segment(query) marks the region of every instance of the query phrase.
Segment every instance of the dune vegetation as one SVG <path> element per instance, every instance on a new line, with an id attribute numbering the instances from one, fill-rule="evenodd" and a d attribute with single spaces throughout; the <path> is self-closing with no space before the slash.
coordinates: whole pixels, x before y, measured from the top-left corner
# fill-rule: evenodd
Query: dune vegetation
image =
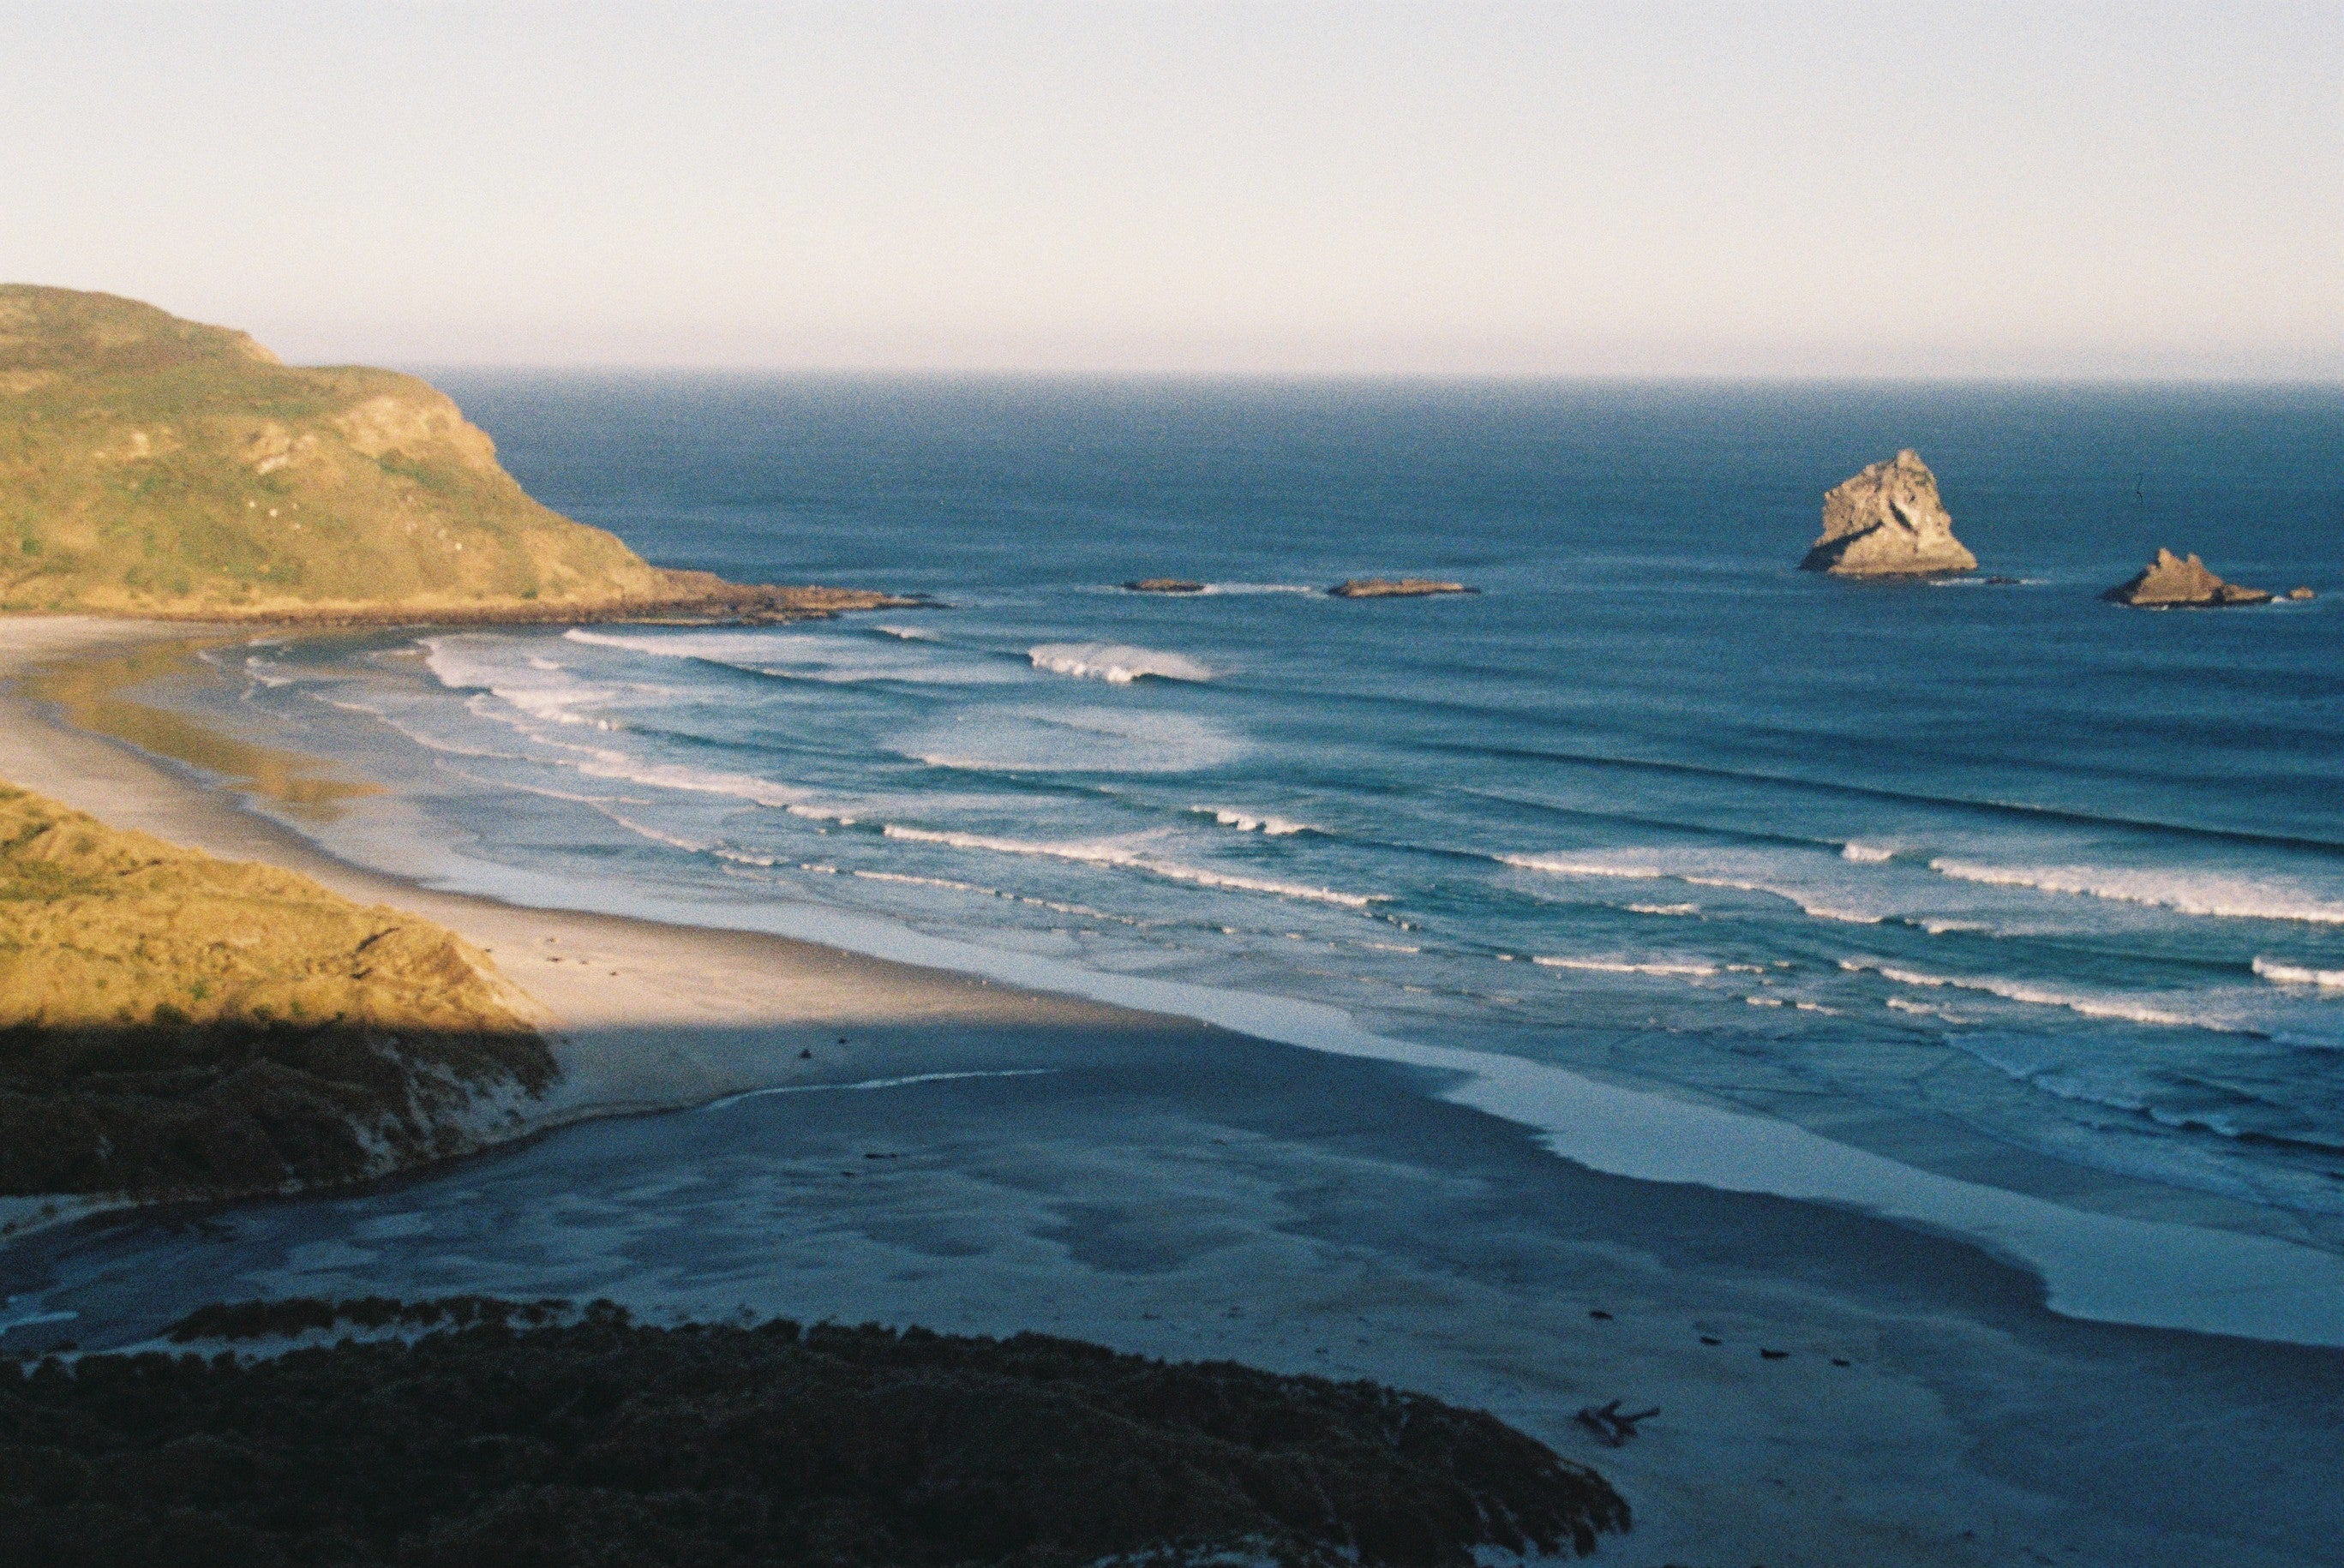
<path id="1" fill-rule="evenodd" d="M 1489 1415 L 1374 1384 L 1272 1374 L 1228 1363 L 1174 1364 L 1034 1334 L 1000 1341 L 864 1326 L 637 1326 L 606 1302 L 549 1322 L 546 1302 L 501 1313 L 468 1300 L 454 1313 L 359 1312 L 387 1323 L 440 1318 L 470 1327 L 263 1354 L 89 1356 L 0 1371 L 0 1559 L 64 1567 L 296 1563 L 745 1568 L 771 1563 L 831 1568 L 1253 1563 L 1352 1568 L 1464 1568 L 1499 1554 L 1582 1553 L 1629 1522 L 1629 1507 L 1602 1478 Z"/>
<path id="2" fill-rule="evenodd" d="M 553 1077 L 551 1056 L 533 1024 L 534 1005 L 498 977 L 489 959 L 444 929 L 385 907 L 362 907 L 303 877 L 269 866 L 229 862 L 106 825 L 54 802 L 0 784 L 0 1194 L 227 1195 L 359 1179 L 475 1147 Z"/>
<path id="3" fill-rule="evenodd" d="M 591 617 L 777 618 L 886 603 L 882 596 L 844 589 L 742 588 L 704 574 L 654 568 L 611 534 L 566 518 L 534 501 L 499 463 L 493 442 L 438 390 L 412 377 L 369 367 L 289 367 L 244 333 L 180 319 L 151 306 L 107 295 L 20 285 L 0 286 L 0 610 L 304 619 L 556 619 Z"/>

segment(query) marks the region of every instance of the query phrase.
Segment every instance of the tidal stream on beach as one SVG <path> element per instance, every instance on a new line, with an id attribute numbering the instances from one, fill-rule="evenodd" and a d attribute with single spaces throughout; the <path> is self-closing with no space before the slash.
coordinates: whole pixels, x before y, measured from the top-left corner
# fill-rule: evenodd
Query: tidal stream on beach
<path id="1" fill-rule="evenodd" d="M 935 607 L 781 627 L 379 630 L 228 642 L 143 698 L 386 792 L 286 820 L 340 857 L 460 891 L 796 935 L 1224 1023 L 1269 1039 L 1399 1062 L 1399 1082 L 1522 1123 L 1596 1171 L 1831 1201 L 1986 1243 L 2076 1317 L 2344 1344 L 2344 401 L 2329 391 L 1061 384 L 441 377 L 534 495 L 673 566 L 931 594 Z M 783 1097 L 693 1114 L 751 1119 L 793 1149 L 743 1178 L 708 1120 L 565 1133 L 514 1161 L 517 1246 L 601 1258 L 617 1231 L 652 1225 L 671 1240 L 632 1255 L 691 1303 L 755 1299 L 760 1208 L 893 1177 L 868 1128 L 810 1152 L 780 1128 L 845 1114 Z M 1062 1200 L 1050 1223 L 1085 1268 L 1140 1280 L 1235 1242 L 1238 1167 L 1165 1136 L 1077 1180 L 1049 1161 L 987 1181 Z M 1979 575 L 1865 586 L 1798 573 L 1824 487 L 1904 445 L 1933 464 Z M 460 1221 L 389 1200 L 359 1234 L 264 1218 L 241 1279 L 282 1288 Z M 1013 1074 L 875 1091 L 1043 1120 L 1083 1065 L 1055 1044 L 884 1070 Z M 2213 614 L 2127 612 L 2096 598 L 2162 545 L 2198 552 L 2228 578 L 2320 598 Z M 904 1253 L 862 1279 L 928 1280 L 903 1257 L 979 1255 L 987 1222 L 971 1188 L 864 1231 Z M 1453 577 L 1475 596 L 1345 602 L 1323 588 L 1362 575 Z M 1412 1203 L 1439 1221 L 1439 1116 L 1410 1132 Z M 416 1284 L 499 1286 L 471 1240 L 472 1271 L 399 1262 Z M 1289 1167 L 1256 1196 L 1289 1215 L 1310 1210 Z M 544 1289 L 618 1288 L 568 1262 L 530 1275 Z M 1037 1327 L 1088 1321 L 1038 1283 Z M 1178 597 L 1121 589 L 1150 576 L 1207 584 Z M 1195 1074 L 1248 1070 L 1219 1047 L 1194 1054 Z"/>

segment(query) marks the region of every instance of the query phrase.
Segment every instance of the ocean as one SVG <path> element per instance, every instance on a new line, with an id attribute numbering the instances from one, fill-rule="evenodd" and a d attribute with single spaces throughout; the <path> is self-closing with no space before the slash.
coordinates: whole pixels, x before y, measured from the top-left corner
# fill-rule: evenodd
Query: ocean
<path id="1" fill-rule="evenodd" d="M 392 788 L 363 810 L 291 824 L 347 857 L 456 889 L 985 959 L 1007 976 L 1329 1010 L 1376 1039 L 1511 1059 L 1821 1132 L 1850 1148 L 1972 1178 L 2001 1154 L 2037 1193 L 2107 1180 L 2206 1201 L 2312 1246 L 2344 1251 L 2344 401 L 2334 389 L 797 378 L 439 373 L 531 494 L 669 566 L 924 594 L 932 605 L 781 627 L 369 631 L 214 648 L 218 684 L 176 694 L 219 723 Z M 1978 574 L 1917 584 L 1853 584 L 1798 571 L 1829 486 L 1908 445 L 1932 464 Z M 2226 578 L 2318 598 L 2215 613 L 2129 611 L 2099 600 L 2161 546 L 2198 552 Z M 1477 595 L 1354 602 L 1323 592 L 1347 577 L 1455 578 Z M 1195 578 L 1201 595 L 1137 595 L 1117 585 L 1146 576 Z"/>

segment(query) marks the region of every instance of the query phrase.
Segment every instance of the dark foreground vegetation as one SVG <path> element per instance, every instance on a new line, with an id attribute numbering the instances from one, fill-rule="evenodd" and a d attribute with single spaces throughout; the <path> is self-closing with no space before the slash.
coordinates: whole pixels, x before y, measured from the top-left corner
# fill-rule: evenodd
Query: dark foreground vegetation
<path id="1" fill-rule="evenodd" d="M 1285 1563 L 1468 1567 L 1478 1546 L 1543 1553 L 1591 1551 L 1600 1532 L 1628 1528 L 1628 1506 L 1600 1477 L 1489 1416 L 1372 1384 L 1278 1376 L 1228 1363 L 1173 1365 L 1038 1335 L 997 1341 L 868 1327 L 638 1327 L 607 1304 L 551 1324 L 549 1307 L 467 1301 L 440 1308 L 377 1302 L 214 1310 L 180 1332 L 211 1336 L 359 1322 L 467 1324 L 412 1340 L 344 1341 L 263 1359 L 148 1353 L 0 1369 L 0 1563 L 76 1567 L 395 1563 L 427 1568 L 693 1565 L 1073 1565 L 1116 1556 L 1180 1561 L 1227 1549 Z"/>

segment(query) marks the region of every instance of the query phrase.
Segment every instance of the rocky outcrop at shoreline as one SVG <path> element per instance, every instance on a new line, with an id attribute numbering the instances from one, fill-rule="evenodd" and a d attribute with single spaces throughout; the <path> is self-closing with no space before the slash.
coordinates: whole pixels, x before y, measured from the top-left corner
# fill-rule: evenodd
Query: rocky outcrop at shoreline
<path id="1" fill-rule="evenodd" d="M 2154 559 L 2139 574 L 2101 595 L 2108 601 L 2137 608 L 2224 608 L 2266 604 L 2275 597 L 2271 592 L 2224 581 L 2206 567 L 2196 553 L 2182 558 L 2161 547 Z"/>
<path id="2" fill-rule="evenodd" d="M 1200 594 L 1206 590 L 1206 585 L 1200 582 L 1186 579 L 1165 578 L 1150 578 L 1126 581 L 1122 586 L 1126 590 L 1135 592 L 1179 595 Z"/>
<path id="3" fill-rule="evenodd" d="M 1955 538 L 1934 475 L 1916 452 L 1907 447 L 1891 459 L 1874 463 L 1826 493 L 1823 506 L 1823 532 L 1802 562 L 1802 568 L 1851 577 L 1911 577 L 1974 570 L 1977 558 Z"/>
<path id="4" fill-rule="evenodd" d="M 1458 582 L 1411 578 L 1397 579 L 1350 579 L 1327 589 L 1330 596 L 1344 598 L 1359 598 L 1479 593 L 1479 589 Z"/>

